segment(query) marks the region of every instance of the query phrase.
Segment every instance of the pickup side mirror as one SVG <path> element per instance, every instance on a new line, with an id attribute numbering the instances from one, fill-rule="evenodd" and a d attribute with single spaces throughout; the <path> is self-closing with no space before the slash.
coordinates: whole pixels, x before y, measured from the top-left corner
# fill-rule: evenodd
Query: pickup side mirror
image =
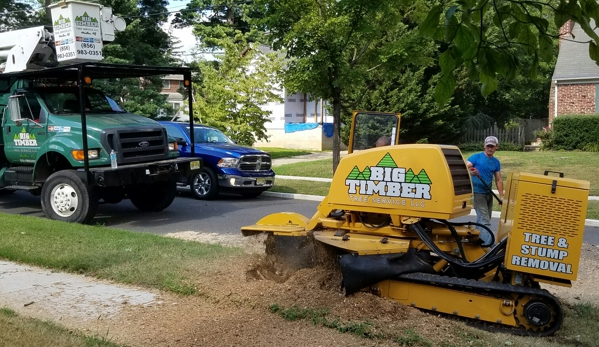
<path id="1" fill-rule="evenodd" d="M 176 141 L 179 146 L 187 146 L 189 145 L 187 141 L 184 140 L 186 139 L 179 137 L 175 138 Z"/>

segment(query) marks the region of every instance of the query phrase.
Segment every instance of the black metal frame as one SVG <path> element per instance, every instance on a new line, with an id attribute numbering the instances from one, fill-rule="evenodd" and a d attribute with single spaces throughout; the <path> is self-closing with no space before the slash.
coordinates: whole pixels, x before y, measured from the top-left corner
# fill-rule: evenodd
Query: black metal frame
<path id="1" fill-rule="evenodd" d="M 3 77 L 30 78 L 55 78 L 64 80 L 77 81 L 80 95 L 80 103 L 83 147 L 84 155 L 84 164 L 85 176 L 89 179 L 89 166 L 86 115 L 83 94 L 84 78 L 89 77 L 93 79 L 124 78 L 131 78 L 174 74 L 184 76 L 184 81 L 188 81 L 188 85 L 183 84 L 187 90 L 189 105 L 189 119 L 191 142 L 191 158 L 195 157 L 192 86 L 191 77 L 191 68 L 185 67 L 165 67 L 96 63 L 81 63 L 33 71 L 19 72 L 3 74 Z"/>

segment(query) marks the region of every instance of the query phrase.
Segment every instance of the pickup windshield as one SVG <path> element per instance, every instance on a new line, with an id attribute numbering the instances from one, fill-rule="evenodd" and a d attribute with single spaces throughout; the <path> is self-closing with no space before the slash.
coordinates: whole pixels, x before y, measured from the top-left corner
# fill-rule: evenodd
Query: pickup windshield
<path id="1" fill-rule="evenodd" d="M 80 114 L 80 107 L 79 90 L 76 88 L 41 88 L 37 90 L 53 114 Z M 123 113 L 125 111 L 119 107 L 117 103 L 98 90 L 92 89 L 84 89 L 84 99 L 85 111 L 89 113 Z"/>
<path id="2" fill-rule="evenodd" d="M 209 128 L 198 126 L 194 127 L 194 143 L 233 143 L 227 136 L 218 130 L 213 128 Z M 184 129 L 188 137 L 191 138 L 190 133 L 190 126 L 185 126 Z"/>

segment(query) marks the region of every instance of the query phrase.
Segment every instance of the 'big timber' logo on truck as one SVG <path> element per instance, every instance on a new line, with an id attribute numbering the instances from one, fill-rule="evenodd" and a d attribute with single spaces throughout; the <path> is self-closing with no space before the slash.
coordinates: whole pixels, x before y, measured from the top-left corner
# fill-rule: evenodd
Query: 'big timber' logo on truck
<path id="1" fill-rule="evenodd" d="M 420 170 L 416 175 L 411 168 L 399 168 L 389 153 L 387 153 L 376 166 L 367 167 L 361 172 L 356 165 L 346 178 L 346 185 L 350 194 L 372 195 L 376 193 L 380 196 L 431 200 L 430 188 L 432 183 L 424 169 Z"/>
<path id="2" fill-rule="evenodd" d="M 14 142 L 15 146 L 37 146 L 37 142 L 36 138 L 34 134 L 30 134 L 25 131 L 25 128 L 22 128 L 21 132 L 14 135 Z"/>
<path id="3" fill-rule="evenodd" d="M 71 26 L 71 20 L 68 18 L 64 18 L 61 13 L 58 20 L 54 21 L 53 25 L 54 29 L 54 30 L 58 30 L 68 28 L 72 27 Z"/>
<path id="4" fill-rule="evenodd" d="M 75 24 L 76 26 L 95 27 L 99 27 L 99 26 L 97 18 L 90 17 L 87 13 L 86 11 L 82 16 L 76 16 L 75 19 Z"/>

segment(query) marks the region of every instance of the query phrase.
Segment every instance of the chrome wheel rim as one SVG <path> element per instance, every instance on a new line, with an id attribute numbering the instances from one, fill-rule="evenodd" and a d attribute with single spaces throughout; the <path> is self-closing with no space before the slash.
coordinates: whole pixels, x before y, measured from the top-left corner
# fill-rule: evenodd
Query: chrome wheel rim
<path id="1" fill-rule="evenodd" d="M 210 176 L 205 172 L 202 172 L 195 176 L 193 184 L 193 188 L 196 193 L 201 196 L 205 196 L 210 191 L 211 185 L 212 185 Z"/>
<path id="2" fill-rule="evenodd" d="M 51 207 L 56 214 L 64 218 L 72 216 L 76 211 L 78 207 L 79 203 L 79 198 L 77 192 L 72 186 L 62 183 L 53 188 L 50 198 Z"/>

